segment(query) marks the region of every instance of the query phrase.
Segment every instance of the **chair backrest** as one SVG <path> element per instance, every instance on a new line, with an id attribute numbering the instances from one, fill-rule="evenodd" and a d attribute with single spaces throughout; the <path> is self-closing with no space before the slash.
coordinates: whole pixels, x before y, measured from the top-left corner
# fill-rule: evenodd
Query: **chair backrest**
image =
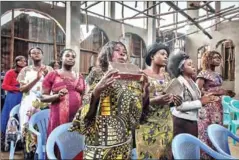
<path id="1" fill-rule="evenodd" d="M 10 117 L 12 117 L 19 114 L 20 104 L 19 104 L 15 106 L 11 109 L 9 116 Z"/>
<path id="2" fill-rule="evenodd" d="M 230 104 L 231 104 L 230 107 L 231 110 L 233 110 L 233 112 L 238 112 L 239 114 L 239 106 L 238 108 L 239 104 L 239 101 L 235 100 L 232 100 Z"/>
<path id="3" fill-rule="evenodd" d="M 229 106 L 230 104 L 233 99 L 229 96 L 222 96 L 222 100 L 221 100 L 223 107 L 223 111 L 225 112 L 229 112 L 228 104 Z"/>
<path id="4" fill-rule="evenodd" d="M 42 140 L 42 144 L 45 144 L 47 139 L 47 134 L 48 124 L 50 116 L 50 109 L 45 109 L 43 110 L 42 110 L 32 115 L 31 119 L 30 117 L 29 125 L 35 126 L 36 125 L 37 127 L 37 131 L 41 134 Z"/>
<path id="5" fill-rule="evenodd" d="M 231 105 L 238 109 L 239 109 L 239 100 L 234 99 L 231 101 Z"/>
<path id="6" fill-rule="evenodd" d="M 225 153 L 224 152 L 228 155 L 232 154 L 230 153 L 230 149 L 228 143 L 228 132 L 230 131 L 225 128 L 219 125 L 215 124 L 212 124 L 208 127 L 207 132 L 208 130 L 208 135 L 210 140 L 217 150 L 218 151 L 221 153 Z"/>
<path id="7" fill-rule="evenodd" d="M 189 134 L 178 134 L 173 140 L 172 145 L 172 149 L 173 155 L 175 159 L 200 159 L 200 150 L 202 150 L 212 157 L 216 159 L 231 159 L 233 158 L 220 154 L 213 150 L 212 149 L 197 138 L 196 137 Z"/>
<path id="8" fill-rule="evenodd" d="M 61 125 L 54 129 L 47 139 L 46 149 L 47 155 L 49 159 L 56 159 L 56 157 L 54 153 L 54 147 L 56 143 L 60 151 L 61 159 L 72 159 L 77 156 L 80 152 L 84 150 L 84 143 L 85 139 L 83 135 L 82 135 L 77 132 L 69 132 L 68 129 L 70 127 L 71 123 L 68 123 Z"/>
<path id="9" fill-rule="evenodd" d="M 229 102 L 233 99 L 229 96 L 222 96 L 222 102 L 231 103 Z"/>

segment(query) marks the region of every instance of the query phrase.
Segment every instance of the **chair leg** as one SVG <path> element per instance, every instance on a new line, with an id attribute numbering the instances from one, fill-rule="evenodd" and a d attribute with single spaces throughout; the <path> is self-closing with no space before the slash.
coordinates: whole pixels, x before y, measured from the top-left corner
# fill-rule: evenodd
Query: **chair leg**
<path id="1" fill-rule="evenodd" d="M 232 123 L 231 129 L 232 127 L 232 133 L 235 134 L 236 134 L 237 128 L 238 126 L 236 124 Z M 236 140 L 233 140 L 233 145 L 236 145 Z"/>

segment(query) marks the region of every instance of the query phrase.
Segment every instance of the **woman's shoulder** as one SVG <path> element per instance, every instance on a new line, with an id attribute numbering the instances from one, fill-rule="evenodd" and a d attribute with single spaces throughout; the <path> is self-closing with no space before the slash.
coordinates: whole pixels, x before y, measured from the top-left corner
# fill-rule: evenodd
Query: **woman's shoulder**
<path id="1" fill-rule="evenodd" d="M 7 71 L 5 75 L 9 75 L 16 74 L 15 69 L 11 69 Z"/>

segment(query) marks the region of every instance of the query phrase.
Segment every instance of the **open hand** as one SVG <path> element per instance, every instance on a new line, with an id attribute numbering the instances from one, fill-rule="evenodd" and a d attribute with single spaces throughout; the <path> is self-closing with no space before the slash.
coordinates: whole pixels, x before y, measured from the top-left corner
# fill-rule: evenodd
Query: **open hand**
<path id="1" fill-rule="evenodd" d="M 182 103 L 182 97 L 177 95 L 173 95 L 173 101 L 175 106 L 180 106 Z"/>
<path id="2" fill-rule="evenodd" d="M 95 88 L 94 91 L 94 92 L 98 97 L 100 94 L 100 93 L 113 83 L 114 83 L 117 78 L 120 78 L 120 76 L 113 76 L 118 73 L 118 71 L 114 69 L 110 69 L 103 77 L 98 83 Z"/>
<path id="3" fill-rule="evenodd" d="M 170 104 L 172 101 L 172 95 L 168 94 L 164 94 L 164 95 L 157 96 L 156 99 L 156 100 L 159 105 L 163 105 Z"/>

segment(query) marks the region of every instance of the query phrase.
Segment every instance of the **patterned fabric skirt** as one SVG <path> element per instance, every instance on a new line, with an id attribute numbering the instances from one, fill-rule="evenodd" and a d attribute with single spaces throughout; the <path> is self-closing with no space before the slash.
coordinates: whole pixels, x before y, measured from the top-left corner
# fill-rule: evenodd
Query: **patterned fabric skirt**
<path id="1" fill-rule="evenodd" d="M 156 122 L 148 122 L 145 124 L 140 126 L 140 129 L 136 130 L 136 143 L 137 155 L 139 159 L 163 159 L 167 160 L 172 159 L 171 144 L 173 136 L 173 128 L 172 115 L 170 111 L 171 110 L 168 110 L 168 114 L 164 113 L 165 117 Z"/>
<path id="2" fill-rule="evenodd" d="M 3 148 L 4 147 L 5 137 L 7 125 L 8 119 L 9 121 L 9 116 L 10 112 L 14 106 L 15 106 L 21 103 L 22 95 L 22 93 L 20 92 L 12 93 L 14 92 L 8 92 L 6 96 L 5 102 L 3 108 L 2 112 L 1 113 L 1 148 Z"/>
<path id="3" fill-rule="evenodd" d="M 223 108 L 221 102 L 221 98 L 220 100 L 212 103 L 210 103 L 202 107 L 199 111 L 198 132 L 198 138 L 209 146 L 212 147 L 212 145 L 210 141 L 208 136 L 207 131 L 208 126 L 212 124 L 216 124 L 223 125 Z M 202 156 L 201 157 L 205 159 L 209 159 L 210 158 L 206 153 L 202 152 Z"/>
<path id="4" fill-rule="evenodd" d="M 115 145 L 109 146 L 92 146 L 86 145 L 86 147 L 83 154 L 83 159 L 87 159 L 91 160 L 94 159 L 98 159 L 103 160 L 101 159 L 108 160 L 123 159 L 125 160 L 130 159 L 131 155 L 132 143 L 132 139 L 129 139 L 129 140 L 123 143 Z"/>

